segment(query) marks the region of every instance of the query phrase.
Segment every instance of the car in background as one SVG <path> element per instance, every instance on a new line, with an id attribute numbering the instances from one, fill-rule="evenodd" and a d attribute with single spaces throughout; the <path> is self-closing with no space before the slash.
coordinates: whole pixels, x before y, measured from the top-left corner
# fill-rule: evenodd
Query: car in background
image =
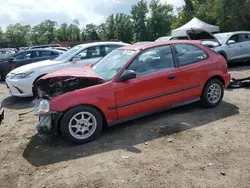
<path id="1" fill-rule="evenodd" d="M 187 31 L 187 34 L 190 40 L 199 40 L 208 41 L 208 38 L 210 38 L 211 45 L 209 47 L 224 57 L 228 63 L 247 61 L 250 60 L 250 32 L 246 31 L 241 31 L 225 33 L 214 34 L 214 35 L 208 32 L 201 30 L 194 29 L 194 30 Z"/>
<path id="2" fill-rule="evenodd" d="M 0 61 L 2 61 L 8 58 L 12 55 L 15 54 L 15 51 L 7 49 L 0 49 Z"/>
<path id="3" fill-rule="evenodd" d="M 63 52 L 57 50 L 49 49 L 33 49 L 31 50 L 21 51 L 21 52 L 14 54 L 5 60 L 1 62 L 0 63 L 0 81 L 3 81 L 8 73 L 12 70 L 18 67 L 32 63 L 41 61 L 49 59 L 53 59 L 57 57 L 63 53 Z"/>
<path id="4" fill-rule="evenodd" d="M 66 52 L 64 51 L 68 51 L 68 48 L 62 47 L 50 47 L 47 49 L 54 49 L 62 51 Z"/>
<path id="5" fill-rule="evenodd" d="M 0 102 L 0 126 L 4 118 L 4 111 L 1 101 Z"/>
<path id="6" fill-rule="evenodd" d="M 44 45 L 40 45 L 27 47 L 23 48 L 23 50 L 27 50 L 34 49 L 43 48 L 56 47 L 61 47 L 61 45 L 59 44 L 48 44 Z"/>
<path id="7" fill-rule="evenodd" d="M 37 81 L 34 87 L 38 94 L 38 99 L 35 103 L 34 114 L 39 116 L 37 127 L 38 132 L 42 134 L 51 133 L 58 131 L 67 139 L 77 144 L 83 144 L 97 137 L 105 125 L 110 126 L 126 121 L 136 119 L 152 113 L 158 111 L 192 103 L 200 100 L 204 107 L 211 108 L 218 106 L 221 102 L 224 94 L 224 90 L 228 85 L 230 81 L 230 77 L 225 59 L 217 53 L 204 46 L 198 41 L 180 41 L 167 41 L 136 44 L 123 47 L 113 51 L 94 65 L 89 65 L 79 68 L 70 68 L 58 70 L 46 75 Z"/>
<path id="8" fill-rule="evenodd" d="M 250 46 L 250 32 L 248 31 L 239 31 L 237 32 L 225 33 L 215 34 L 214 36 L 216 37 L 220 44 L 221 45 L 217 47 L 216 50 L 218 52 L 226 59 L 228 63 L 233 62 L 237 62 L 246 61 L 250 60 L 250 50 L 249 52 Z"/>
<path id="9" fill-rule="evenodd" d="M 162 41 L 177 40 L 188 40 L 188 37 L 186 36 L 163 36 L 165 37 L 161 37 L 156 40 L 157 41 Z"/>
<path id="10" fill-rule="evenodd" d="M 115 49 L 129 44 L 118 42 L 93 42 L 95 43 L 90 43 L 78 45 L 72 48 L 58 57 L 52 60 L 43 61 L 38 63 L 34 63 L 20 67 L 12 71 L 7 75 L 6 79 L 6 83 L 12 96 L 22 97 L 26 97 L 37 96 L 32 89 L 33 86 L 38 79 L 47 74 L 58 69 L 64 68 L 75 67 L 81 67 L 86 64 L 90 64 L 95 63 Z"/>

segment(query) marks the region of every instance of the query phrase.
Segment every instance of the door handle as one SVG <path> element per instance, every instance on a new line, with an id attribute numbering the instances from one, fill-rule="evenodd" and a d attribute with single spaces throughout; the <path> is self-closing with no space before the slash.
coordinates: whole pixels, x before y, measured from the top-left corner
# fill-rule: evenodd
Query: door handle
<path id="1" fill-rule="evenodd" d="M 177 77 L 175 76 L 177 75 L 173 74 L 168 76 L 168 80 L 173 80 Z"/>

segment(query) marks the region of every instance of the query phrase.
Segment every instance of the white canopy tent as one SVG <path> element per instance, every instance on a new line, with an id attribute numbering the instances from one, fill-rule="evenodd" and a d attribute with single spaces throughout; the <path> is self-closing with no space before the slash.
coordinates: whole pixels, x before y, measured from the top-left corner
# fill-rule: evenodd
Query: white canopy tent
<path id="1" fill-rule="evenodd" d="M 174 30 L 172 30 L 172 36 L 186 36 L 186 31 L 192 29 L 202 29 L 211 33 L 219 32 L 220 30 L 219 26 L 216 26 L 208 24 L 202 21 L 195 17 L 193 19 L 184 25 L 179 28 L 178 28 Z"/>

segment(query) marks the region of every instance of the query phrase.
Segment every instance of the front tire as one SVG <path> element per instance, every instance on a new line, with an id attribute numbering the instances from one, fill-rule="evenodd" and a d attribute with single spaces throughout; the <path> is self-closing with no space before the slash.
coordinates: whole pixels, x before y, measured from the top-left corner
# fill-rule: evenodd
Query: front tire
<path id="1" fill-rule="evenodd" d="M 83 144 L 88 142 L 98 137 L 102 129 L 103 125 L 103 120 L 102 116 L 98 110 L 90 106 L 78 106 L 71 109 L 65 113 L 61 121 L 60 129 L 63 137 L 72 142 L 76 144 Z"/>
<path id="2" fill-rule="evenodd" d="M 204 107 L 209 108 L 213 108 L 218 106 L 221 102 L 224 96 L 224 89 L 223 85 L 221 81 L 217 79 L 211 79 L 213 80 L 209 80 L 204 87 L 201 97 L 201 102 Z"/>
<path id="3" fill-rule="evenodd" d="M 4 74 L 0 72 L 0 81 L 4 81 L 5 79 L 5 78 Z"/>

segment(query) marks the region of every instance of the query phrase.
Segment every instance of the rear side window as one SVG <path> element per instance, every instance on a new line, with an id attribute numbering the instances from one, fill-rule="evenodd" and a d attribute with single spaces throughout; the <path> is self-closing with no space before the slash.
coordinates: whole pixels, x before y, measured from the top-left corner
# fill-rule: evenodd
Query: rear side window
<path id="1" fill-rule="evenodd" d="M 179 66 L 184 66 L 196 63 L 204 60 L 208 58 L 208 55 L 201 49 L 191 44 L 176 44 L 175 46 L 174 44 L 176 51 L 175 49 L 176 56 L 179 61 Z"/>
<path id="2" fill-rule="evenodd" d="M 41 51 L 39 55 L 41 56 L 39 57 L 49 57 L 51 52 L 47 51 Z"/>
<path id="3" fill-rule="evenodd" d="M 240 37 L 239 42 L 249 42 L 250 40 L 250 34 L 246 34 L 248 33 L 244 34 L 240 34 L 240 35 L 239 39 Z"/>
<path id="4" fill-rule="evenodd" d="M 60 54 L 53 52 L 52 53 L 51 51 L 50 56 L 58 56 Z"/>
<path id="5" fill-rule="evenodd" d="M 121 47 L 121 45 L 105 45 L 105 53 L 108 54 L 115 49 Z"/>

